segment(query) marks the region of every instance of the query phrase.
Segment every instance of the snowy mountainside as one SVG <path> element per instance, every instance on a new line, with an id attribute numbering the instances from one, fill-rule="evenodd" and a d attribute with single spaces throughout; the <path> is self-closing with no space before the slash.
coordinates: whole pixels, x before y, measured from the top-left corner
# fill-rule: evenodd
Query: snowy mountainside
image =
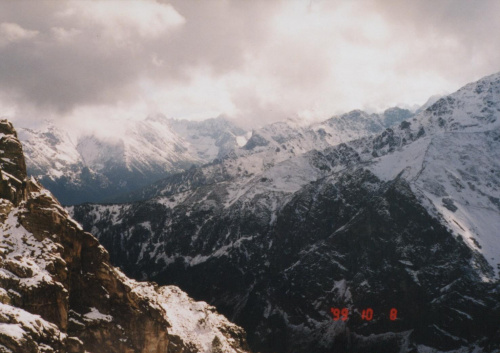
<path id="1" fill-rule="evenodd" d="M 314 149 L 318 150 L 382 132 L 386 128 L 393 126 L 413 116 L 413 114 L 408 110 L 395 107 L 388 109 L 381 114 L 369 114 L 360 110 L 356 110 L 337 116 L 335 116 L 321 123 L 315 123 L 309 126 L 301 126 L 290 121 L 286 121 L 269 124 L 253 132 L 251 137 L 243 149 L 252 151 L 253 153 L 265 150 L 271 150 L 276 154 L 287 151 L 292 154 L 300 154 Z"/>
<path id="2" fill-rule="evenodd" d="M 223 156 L 238 147 L 246 132 L 223 118 L 209 119 L 203 122 L 176 121 L 160 115 L 149 117 L 143 121 L 129 121 L 117 123 L 117 131 L 121 131 L 120 136 L 104 137 L 100 134 L 81 135 L 74 143 L 65 131 L 50 123 L 38 131 L 27 129 L 20 129 L 20 138 L 26 148 L 28 172 L 37 178 L 65 204 L 71 204 L 89 201 L 101 201 L 119 194 L 126 193 L 149 184 L 168 175 L 185 170 L 194 165 L 199 165 L 210 162 L 214 158 Z"/>
<path id="3" fill-rule="evenodd" d="M 307 126 L 301 126 L 289 120 L 266 125 L 259 129 L 252 131 L 251 136 L 241 148 L 236 149 L 203 168 L 166 178 L 135 192 L 115 198 L 111 201 L 120 203 L 148 199 L 153 197 L 172 193 L 170 183 L 176 184 L 183 180 L 191 180 L 182 186 L 183 189 L 197 187 L 201 177 L 204 183 L 241 178 L 246 179 L 264 173 L 276 165 L 304 154 L 311 153 L 358 138 L 370 136 L 384 129 L 412 117 L 412 112 L 395 107 L 388 109 L 381 114 L 370 114 L 360 111 L 356 111 L 333 117 L 322 123 L 318 123 Z M 217 169 L 216 178 L 214 173 Z"/>
<path id="4" fill-rule="evenodd" d="M 195 147 L 197 156 L 205 162 L 209 162 L 217 158 L 221 158 L 235 150 L 235 148 L 245 144 L 248 139 L 249 133 L 233 124 L 229 121 L 221 117 L 199 121 L 194 121 L 178 120 L 172 119 L 169 121 L 170 125 L 175 132 L 191 145 Z"/>
<path id="5" fill-rule="evenodd" d="M 498 352 L 500 332 L 500 292 L 497 267 L 499 174 L 500 73 L 468 85 L 451 95 L 443 98 L 422 112 L 376 134 L 331 146 L 325 137 L 281 123 L 265 127 L 253 134 L 245 147 L 221 159 L 162 180 L 149 189 L 148 200 L 124 205 L 81 205 L 67 209 L 86 229 L 92 229 L 110 253 L 111 259 L 129 275 L 178 285 L 196 298 L 207 301 L 246 328 L 252 347 L 263 352 L 369 352 L 373 351 L 396 352 L 461 351 Z M 354 315 L 346 322 L 332 322 L 330 307 L 346 307 Z M 360 312 L 366 306 L 383 313 L 371 322 L 362 321 Z M 400 310 L 401 318 L 392 323 L 385 315 L 391 307 Z M 313 139 L 325 142 L 325 148 L 308 150 L 305 146 Z"/>
<path id="6" fill-rule="evenodd" d="M 318 133 L 322 133 L 329 142 L 330 146 L 358 139 L 367 136 L 380 133 L 384 130 L 412 117 L 414 115 L 408 110 L 395 107 L 388 109 L 381 114 L 369 114 L 359 110 L 355 110 L 337 117 L 334 117 L 324 122 L 313 125 L 313 130 Z"/>
<path id="7" fill-rule="evenodd" d="M 23 143 L 26 155 L 26 161 L 29 166 L 31 174 L 37 177 L 42 177 L 46 176 L 53 179 L 59 178 L 63 176 L 70 179 L 76 178 L 78 172 L 83 167 L 84 163 L 73 142 L 67 133 L 50 124 L 39 131 L 35 131 L 30 129 L 19 129 L 19 138 Z"/>
<path id="8" fill-rule="evenodd" d="M 160 114 L 148 117 L 142 121 L 117 121 L 115 135 L 109 136 L 94 133 L 81 135 L 73 142 L 67 132 L 51 123 L 39 130 L 20 129 L 20 139 L 26 147 L 28 172 L 38 178 L 64 204 L 117 200 L 121 201 L 135 197 L 126 194 L 172 174 L 188 169 L 194 165 L 202 165 L 234 153 L 239 157 L 254 155 L 251 160 L 262 160 L 261 167 L 266 168 L 291 157 L 315 149 L 320 150 L 332 145 L 373 134 L 410 117 L 410 111 L 392 107 L 381 114 L 372 114 L 356 111 L 332 118 L 323 123 L 304 127 L 288 122 L 280 122 L 267 125 L 251 133 L 244 130 L 222 117 L 200 121 L 191 121 L 170 119 Z"/>
<path id="9" fill-rule="evenodd" d="M 471 248 L 483 254 L 497 274 L 500 269 L 500 241 L 498 237 L 498 229 L 500 229 L 500 159 L 500 129 L 487 132 L 448 132 L 424 139 L 395 153 L 375 159 L 371 168 L 375 174 L 385 180 L 392 180 L 399 172 L 409 181 L 415 193 L 418 194 L 430 213 L 438 217 L 456 233 L 462 235 Z"/>
<path id="10" fill-rule="evenodd" d="M 383 180 L 391 180 L 401 173 L 410 184 L 430 213 L 439 218 L 457 234 L 461 234 L 471 248 L 483 254 L 490 264 L 497 276 L 500 269 L 500 240 L 498 234 L 500 227 L 500 119 L 500 73 L 467 85 L 455 93 L 439 100 L 416 118 L 403 124 L 385 137 L 394 150 L 392 153 L 386 154 L 372 160 L 371 170 Z M 412 141 L 419 133 L 420 137 Z"/>
<path id="11" fill-rule="evenodd" d="M 129 170 L 139 170 L 145 172 L 152 169 L 160 167 L 164 170 L 174 171 L 183 169 L 181 164 L 200 164 L 209 162 L 219 156 L 223 156 L 233 150 L 237 145 L 236 138 L 247 133 L 223 118 L 210 119 L 200 122 L 169 119 L 161 115 L 147 117 L 144 121 L 126 121 L 123 130 L 123 135 L 118 137 L 111 137 L 108 141 L 91 135 L 91 142 L 86 142 L 84 137 L 78 142 L 78 149 L 87 164 L 98 170 L 113 161 L 123 164 Z"/>
<path id="12" fill-rule="evenodd" d="M 131 280 L 109 263 L 109 254 L 92 235 L 83 231 L 51 194 L 34 179 L 27 177 L 22 148 L 12 124 L 2 119 L 0 123 L 0 268 L 0 351 L 12 353 L 67 352 L 80 353 L 91 352 L 128 353 L 198 352 L 203 353 L 223 352 L 238 353 L 248 352 L 244 331 L 216 312 L 215 308 L 203 302 L 196 302 L 175 286 L 159 287 L 155 284 Z"/>
<path id="13" fill-rule="evenodd" d="M 416 109 L 415 113 L 417 114 L 425 110 L 431 106 L 435 103 L 440 99 L 444 97 L 444 95 L 441 95 L 437 94 L 439 95 L 434 95 L 428 98 L 428 100 L 421 106 Z"/>

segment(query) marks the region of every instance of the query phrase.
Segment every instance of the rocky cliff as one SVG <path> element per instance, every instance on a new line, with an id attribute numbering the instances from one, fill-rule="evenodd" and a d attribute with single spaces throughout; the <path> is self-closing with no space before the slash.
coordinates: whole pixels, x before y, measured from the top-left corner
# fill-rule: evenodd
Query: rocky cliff
<path id="1" fill-rule="evenodd" d="M 0 126 L 0 352 L 30 353 L 35 352 L 108 352 L 124 353 L 207 352 L 246 352 L 245 332 L 217 313 L 214 308 L 202 302 L 196 303 L 176 287 L 161 287 L 148 283 L 139 283 L 129 279 L 110 264 L 108 253 L 90 233 L 84 232 L 78 224 L 72 220 L 58 202 L 35 179 L 28 179 L 21 144 L 11 123 L 1 120 Z"/>

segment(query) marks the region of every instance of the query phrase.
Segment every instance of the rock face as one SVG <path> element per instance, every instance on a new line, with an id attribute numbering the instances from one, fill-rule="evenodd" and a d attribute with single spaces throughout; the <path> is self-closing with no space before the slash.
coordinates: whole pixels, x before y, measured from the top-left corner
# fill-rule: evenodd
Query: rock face
<path id="1" fill-rule="evenodd" d="M 110 265 L 108 253 L 91 234 L 84 232 L 78 224 L 70 218 L 64 209 L 35 179 L 27 179 L 21 145 L 11 124 L 3 119 L 0 126 L 0 352 L 30 353 L 39 352 L 113 352 L 120 353 L 211 352 L 213 345 L 227 352 L 247 352 L 245 332 L 228 321 L 205 303 L 196 303 L 175 287 L 161 287 L 151 284 L 134 282 Z M 199 337 L 194 336 L 192 332 L 198 330 L 204 334 Z"/>
<path id="2" fill-rule="evenodd" d="M 0 146 L 3 152 L 0 161 L 0 197 L 12 200 L 17 203 L 26 197 L 24 180 L 26 177 L 26 167 L 22 152 L 22 146 L 17 138 L 17 134 L 14 129 L 11 123 L 4 120 L 0 121 Z"/>
<path id="3" fill-rule="evenodd" d="M 287 124 L 274 124 L 255 134 L 243 150 L 207 165 L 164 179 L 143 192 L 150 200 L 122 205 L 82 205 L 67 209 L 87 229 L 93 231 L 110 253 L 112 261 L 133 277 L 178 285 L 196 298 L 206 300 L 247 330 L 252 348 L 264 352 L 450 352 L 500 352 L 500 288 L 498 266 L 500 262 L 500 207 L 500 73 L 483 79 L 439 100 L 416 116 L 384 130 L 378 125 L 372 127 L 380 133 L 327 147 L 320 142 L 335 136 L 326 123 L 314 132 L 294 129 Z M 332 320 L 331 308 L 347 308 L 349 313 L 347 320 Z M 369 124 L 369 116 L 353 111 L 353 119 L 363 125 Z M 400 113 L 388 112 L 387 120 L 398 121 Z M 318 150 L 305 148 L 312 141 L 317 141 Z M 374 311 L 373 320 L 367 320 L 367 307 Z"/>

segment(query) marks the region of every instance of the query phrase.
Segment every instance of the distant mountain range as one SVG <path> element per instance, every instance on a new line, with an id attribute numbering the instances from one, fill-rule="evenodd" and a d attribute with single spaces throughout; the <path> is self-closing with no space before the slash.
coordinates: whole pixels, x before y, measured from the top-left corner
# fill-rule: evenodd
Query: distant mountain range
<path id="1" fill-rule="evenodd" d="M 119 201 L 134 198 L 136 194 L 127 195 L 165 177 L 211 162 L 215 159 L 224 157 L 241 149 L 262 151 L 258 144 L 271 144 L 274 148 L 272 152 L 283 144 L 279 137 L 295 139 L 292 153 L 302 153 L 313 148 L 320 148 L 379 132 L 411 116 L 411 111 L 393 108 L 379 115 L 355 111 L 306 128 L 300 128 L 287 123 L 278 123 L 269 125 L 252 133 L 239 128 L 225 118 L 215 118 L 199 122 L 182 120 L 169 119 L 161 115 L 149 117 L 143 121 L 117 121 L 124 133 L 117 136 L 105 137 L 101 134 L 81 135 L 74 142 L 67 132 L 53 123 L 47 123 L 45 127 L 38 130 L 23 128 L 19 129 L 19 136 L 25 149 L 28 173 L 34 176 L 64 204 L 75 204 L 87 202 Z"/>
<path id="2" fill-rule="evenodd" d="M 28 173 L 34 176 L 56 196 L 64 204 L 73 204 L 92 201 L 103 201 L 110 197 L 129 192 L 171 174 L 188 169 L 194 165 L 202 165 L 228 153 L 238 147 L 238 143 L 245 142 L 245 131 L 235 126 L 225 119 L 211 119 L 201 122 L 176 121 L 159 115 L 140 121 L 116 121 L 124 131 L 124 135 L 109 137 L 101 137 L 102 135 L 83 135 L 73 142 L 68 133 L 55 125 L 50 123 L 41 130 L 19 129 L 19 135 L 25 150 Z"/>
<path id="3" fill-rule="evenodd" d="M 91 230 L 108 250 L 113 262 L 134 278 L 153 280 L 161 284 L 176 284 L 197 299 L 205 300 L 246 329 L 251 347 L 256 351 L 288 353 L 297 352 L 499 352 L 500 341 L 500 91 L 500 73 L 467 85 L 453 94 L 441 98 L 415 115 L 405 110 L 392 109 L 379 116 L 356 111 L 305 128 L 290 122 L 275 123 L 254 131 L 243 146 L 227 150 L 211 162 L 172 175 L 120 199 L 132 201 L 124 204 L 90 204 L 68 207 L 68 212 L 87 230 Z M 344 319 L 332 320 L 332 308 L 349 310 Z"/>
<path id="4" fill-rule="evenodd" d="M 370 114 L 358 110 L 334 117 L 320 123 L 316 123 L 309 126 L 301 126 L 291 121 L 278 122 L 270 124 L 246 134 L 250 137 L 239 148 L 227 149 L 225 154 L 219 155 L 219 157 L 207 164 L 217 164 L 224 158 L 237 159 L 248 165 L 240 167 L 237 171 L 244 171 L 248 175 L 260 172 L 276 164 L 309 151 L 322 149 L 359 138 L 372 135 L 413 116 L 410 111 L 398 108 L 391 108 L 380 114 Z M 169 179 L 163 178 L 157 182 L 131 193 L 123 194 L 109 200 L 118 203 L 148 199 L 156 196 L 165 183 L 169 183 Z M 171 176 L 175 179 L 179 177 L 184 178 L 184 173 Z M 199 170 L 194 168 L 190 171 L 197 174 Z M 196 179 L 188 182 L 197 183 Z"/>

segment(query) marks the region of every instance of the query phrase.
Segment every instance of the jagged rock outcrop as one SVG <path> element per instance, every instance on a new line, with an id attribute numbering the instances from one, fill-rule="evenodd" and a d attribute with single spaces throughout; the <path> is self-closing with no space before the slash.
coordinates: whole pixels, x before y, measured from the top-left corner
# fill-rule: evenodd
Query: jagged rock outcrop
<path id="1" fill-rule="evenodd" d="M 17 138 L 17 134 L 10 122 L 3 120 L 0 123 L 0 149 L 1 153 L 0 158 L 0 197 L 12 200 L 15 204 L 19 202 L 25 197 L 24 191 L 26 190 L 24 183 L 24 179 L 26 178 L 26 165 L 23 157 L 21 144 Z"/>
<path id="2" fill-rule="evenodd" d="M 247 352 L 245 332 L 216 313 L 214 308 L 204 303 L 196 303 L 175 287 L 161 287 L 148 283 L 138 283 L 129 279 L 110 264 L 108 253 L 90 233 L 84 232 L 78 224 L 72 220 L 58 202 L 36 180 L 27 178 L 22 148 L 12 124 L 4 120 L 0 124 L 0 223 L 0 352 L 30 353 L 39 352 L 99 352 L 122 353 L 209 352 L 216 348 L 229 352 Z M 203 340 L 190 334 L 198 329 L 203 332 Z M 200 322 L 191 322 L 196 313 Z"/>

